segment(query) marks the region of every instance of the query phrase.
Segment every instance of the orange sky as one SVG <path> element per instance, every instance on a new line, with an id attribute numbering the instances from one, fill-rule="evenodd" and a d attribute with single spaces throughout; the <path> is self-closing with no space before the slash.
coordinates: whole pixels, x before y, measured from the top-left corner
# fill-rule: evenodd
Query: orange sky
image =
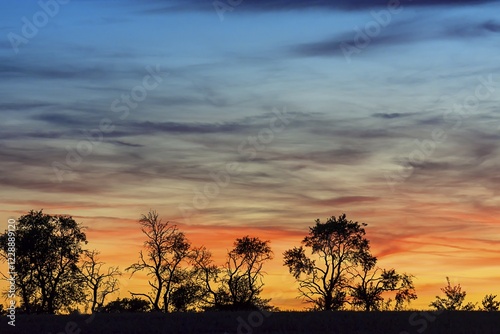
<path id="1" fill-rule="evenodd" d="M 500 254 L 498 250 L 499 243 L 496 227 L 499 222 L 493 219 L 493 211 L 487 212 L 471 211 L 469 207 L 423 203 L 418 207 L 387 210 L 380 207 L 363 208 L 366 202 L 339 204 L 336 215 L 345 211 L 350 219 L 368 223 L 367 232 L 373 251 L 378 257 L 380 267 L 395 268 L 399 271 L 410 273 L 416 276 L 415 284 L 419 298 L 411 306 L 424 309 L 445 284 L 445 276 L 449 276 L 453 284 L 460 283 L 468 293 L 467 300 L 477 302 L 487 293 L 499 293 L 498 289 Z M 297 298 L 296 284 L 282 264 L 282 253 L 287 249 L 299 244 L 316 217 L 304 214 L 293 217 L 276 218 L 270 221 L 257 218 L 211 221 L 200 214 L 193 217 L 188 225 L 179 219 L 178 226 L 196 246 L 204 245 L 212 251 L 217 262 L 222 264 L 224 256 L 236 238 L 247 234 L 271 241 L 274 257 L 265 267 L 266 275 L 263 297 L 273 299 L 273 304 L 283 309 L 301 309 L 305 306 Z M 104 205 L 86 207 L 80 202 L 57 204 L 61 211 L 42 201 L 34 201 L 30 207 L 37 208 L 44 207 L 46 213 L 72 214 L 75 219 L 87 226 L 88 248 L 101 250 L 101 258 L 110 265 L 118 265 L 122 270 L 135 261 L 143 241 L 137 220 L 140 212 L 146 213 L 148 209 L 143 206 L 124 205 L 119 208 L 108 208 Z M 128 296 L 128 291 L 139 291 L 148 288 L 143 275 L 135 275 L 130 279 L 126 273 L 121 280 L 121 297 Z M 11 210 L 3 210 L 0 217 L 5 223 L 9 216 L 19 217 L 25 205 L 13 201 L 8 204 Z M 324 221 L 328 205 L 319 206 L 315 210 L 325 213 L 317 217 Z M 358 210 L 347 210 L 347 207 L 358 207 Z M 159 212 L 163 219 L 167 219 L 166 214 Z M 246 221 L 246 226 L 241 222 L 236 225 L 237 220 Z M 1 229 L 7 224 L 2 223 Z"/>

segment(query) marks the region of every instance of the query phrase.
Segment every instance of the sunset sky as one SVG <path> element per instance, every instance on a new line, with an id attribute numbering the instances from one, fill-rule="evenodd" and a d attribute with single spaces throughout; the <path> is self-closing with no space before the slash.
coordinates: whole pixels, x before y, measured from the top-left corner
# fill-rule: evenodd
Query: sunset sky
<path id="1" fill-rule="evenodd" d="M 367 235 L 380 266 L 414 274 L 418 298 L 411 306 L 426 309 L 450 276 L 451 283 L 460 283 L 468 293 L 467 301 L 479 301 L 486 293 L 500 294 L 500 177 L 499 172 L 500 104 L 500 1 L 450 1 L 412 0 L 394 4 L 377 0 L 301 1 L 221 0 L 215 9 L 212 1 L 186 0 L 61 1 L 44 9 L 35 1 L 0 1 L 0 188 L 0 231 L 6 228 L 8 218 L 21 216 L 32 209 L 52 214 L 68 214 L 87 227 L 88 248 L 101 250 L 103 261 L 123 269 L 137 260 L 143 240 L 137 220 L 152 208 L 183 231 L 195 246 L 207 245 L 221 265 L 235 238 L 249 234 L 269 241 L 276 257 L 264 267 L 267 273 L 263 295 L 283 309 L 302 309 L 294 281 L 282 264 L 282 252 L 299 244 L 315 221 L 346 213 L 349 219 L 367 223 Z M 147 287 L 147 282 L 139 276 L 123 275 L 120 297 Z"/>

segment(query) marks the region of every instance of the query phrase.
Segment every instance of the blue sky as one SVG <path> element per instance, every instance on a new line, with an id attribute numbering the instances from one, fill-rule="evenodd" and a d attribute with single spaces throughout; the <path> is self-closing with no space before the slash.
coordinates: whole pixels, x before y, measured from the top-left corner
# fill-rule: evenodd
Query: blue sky
<path id="1" fill-rule="evenodd" d="M 491 251 L 500 241 L 497 230 L 499 195 L 498 158 L 500 81 L 498 59 L 500 26 L 498 1 L 403 1 L 391 10 L 386 1 L 242 1 L 220 17 L 210 1 L 70 1 L 60 5 L 57 13 L 30 38 L 23 36 L 24 17 L 31 22 L 42 9 L 36 1 L 0 2 L 0 77 L 0 152 L 1 218 L 16 217 L 34 208 L 75 215 L 94 230 L 97 247 L 109 243 L 101 230 L 123 229 L 123 238 L 112 242 L 115 252 L 137 227 L 131 223 L 150 208 L 189 228 L 200 226 L 273 229 L 285 233 L 306 230 L 315 219 L 346 213 L 373 226 L 374 246 L 389 263 L 405 263 L 424 254 L 433 265 L 445 265 L 459 245 L 470 244 L 464 251 L 468 260 L 481 255 L 476 272 L 492 266 Z M 241 170 L 202 207 L 195 208 L 196 195 L 232 162 L 239 162 Z M 124 114 L 113 110 L 113 101 L 124 107 L 123 96 L 144 91 L 144 78 L 157 85 Z M 463 280 L 476 278 L 460 266 L 466 259 L 458 257 L 446 269 Z M 269 138 L 270 121 L 283 112 L 292 120 Z M 84 133 L 99 130 L 102 122 L 114 128 L 91 143 Z M 444 275 L 417 268 L 426 283 L 441 282 Z M 68 167 L 67 156 L 79 148 L 83 150 L 77 163 Z M 241 145 L 260 134 L 261 142 L 255 147 Z M 13 50 L 13 34 L 27 39 Z M 357 50 L 346 58 L 341 46 L 349 45 Z M 160 80 L 154 81 L 149 70 L 156 69 Z M 369 41 L 356 40 L 359 33 L 369 37 Z M 181 208 L 190 207 L 188 218 Z"/>

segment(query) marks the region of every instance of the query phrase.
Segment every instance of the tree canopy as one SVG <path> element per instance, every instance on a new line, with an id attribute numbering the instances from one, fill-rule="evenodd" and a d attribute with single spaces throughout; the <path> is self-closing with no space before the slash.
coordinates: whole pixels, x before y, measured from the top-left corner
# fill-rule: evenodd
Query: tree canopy
<path id="1" fill-rule="evenodd" d="M 284 265 L 288 267 L 289 271 L 298 282 L 300 295 L 305 301 L 313 305 L 312 309 L 319 310 L 339 310 L 344 308 L 346 304 L 350 304 L 354 307 L 360 307 L 365 310 L 380 309 L 384 299 L 381 294 L 390 291 L 396 291 L 396 308 L 401 308 L 403 304 L 417 298 L 415 293 L 411 275 L 399 274 L 393 269 L 388 270 L 376 268 L 377 258 L 371 254 L 369 240 L 365 237 L 366 233 L 364 227 L 368 225 L 350 220 L 343 214 L 338 217 L 331 216 L 324 224 L 317 218 L 314 226 L 309 228 L 309 233 L 302 241 L 302 246 L 293 248 L 284 252 Z"/>
<path id="2" fill-rule="evenodd" d="M 19 289 L 22 304 L 20 309 L 28 313 L 54 313 L 66 310 L 72 305 L 82 302 L 85 296 L 78 264 L 82 251 L 82 245 L 86 244 L 87 240 L 82 226 L 69 216 L 45 214 L 41 211 L 31 211 L 27 214 L 20 217 L 16 225 L 15 238 L 15 253 L 16 283 Z M 8 251 L 8 235 L 7 230 L 0 238 L 1 255 L 6 259 Z"/>

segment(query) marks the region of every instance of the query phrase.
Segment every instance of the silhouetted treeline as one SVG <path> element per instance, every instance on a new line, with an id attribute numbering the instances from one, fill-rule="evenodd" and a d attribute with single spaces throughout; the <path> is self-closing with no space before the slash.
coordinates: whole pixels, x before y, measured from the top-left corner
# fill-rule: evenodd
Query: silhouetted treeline
<path id="1" fill-rule="evenodd" d="M 22 300 L 16 311 L 22 313 L 67 313 L 80 308 L 87 312 L 179 312 L 215 310 L 277 310 L 269 300 L 261 297 L 264 286 L 264 265 L 274 257 L 269 241 L 248 235 L 236 239 L 222 264 L 215 263 L 209 250 L 202 246 L 193 246 L 187 237 L 175 224 L 161 219 L 156 211 L 151 211 L 141 217 L 139 223 L 145 242 L 135 262 L 125 269 L 132 276 L 139 271 L 147 275 L 150 290 L 146 292 L 130 292 L 132 297 L 108 301 L 109 296 L 119 291 L 119 278 L 122 274 L 118 267 L 108 266 L 99 259 L 99 251 L 84 249 L 87 241 L 83 226 L 69 216 L 43 214 L 41 210 L 27 213 L 18 219 L 15 232 L 0 234 L 0 255 L 3 260 L 12 262 L 8 255 L 15 252 L 16 294 Z M 403 310 L 408 303 L 417 298 L 412 275 L 378 267 L 377 259 L 371 252 L 365 229 L 366 225 L 348 219 L 344 213 L 337 217 L 332 216 L 323 223 L 318 219 L 298 246 L 283 252 L 283 263 L 298 283 L 299 295 L 313 310 L 333 311 L 338 310 Z M 445 297 L 438 297 L 429 305 L 439 310 L 475 310 L 478 305 L 470 303 L 463 305 L 466 294 L 459 286 L 451 286 L 448 278 L 448 285 L 442 289 Z M 498 311 L 500 307 L 495 295 L 489 294 L 483 300 L 478 310 Z M 0 313 L 5 312 L 0 304 Z"/>

